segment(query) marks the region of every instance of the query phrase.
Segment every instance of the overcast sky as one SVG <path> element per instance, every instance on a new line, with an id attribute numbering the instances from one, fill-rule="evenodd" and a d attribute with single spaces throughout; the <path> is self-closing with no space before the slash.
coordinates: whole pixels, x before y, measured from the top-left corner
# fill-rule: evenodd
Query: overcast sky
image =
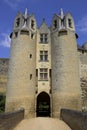
<path id="1" fill-rule="evenodd" d="M 22 13 L 24 13 L 26 7 L 28 10 L 28 12 L 29 14 L 34 13 L 35 16 L 37 21 L 37 23 L 38 27 L 41 23 L 43 18 L 45 18 L 48 25 L 49 26 L 51 25 L 51 21 L 54 14 L 59 14 L 60 10 L 60 8 L 63 8 L 65 15 L 67 12 L 71 12 L 71 13 L 74 18 L 76 29 L 76 31 L 79 36 L 79 38 L 77 42 L 81 45 L 85 42 L 87 41 L 87 0 L 1 0 L 0 3 L 0 58 L 5 57 L 9 57 L 10 47 L 10 40 L 9 36 L 12 31 L 12 30 L 14 19 L 18 11 Z"/>

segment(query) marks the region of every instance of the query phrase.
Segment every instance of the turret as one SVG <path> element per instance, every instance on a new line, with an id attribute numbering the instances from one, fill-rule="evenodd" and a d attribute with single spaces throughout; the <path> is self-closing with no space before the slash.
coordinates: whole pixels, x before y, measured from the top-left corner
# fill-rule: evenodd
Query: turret
<path id="1" fill-rule="evenodd" d="M 70 109 L 79 110 L 81 109 L 81 104 L 80 93 L 81 95 L 79 76 L 78 56 L 77 51 L 77 45 L 75 31 L 74 21 L 72 15 L 69 13 L 68 12 L 65 16 L 64 14 L 62 8 L 60 14 L 60 15 L 55 14 L 52 21 L 52 26 L 51 31 L 52 31 L 51 35 L 52 41 L 52 99 L 53 105 L 52 103 L 53 109 L 53 115 L 54 117 L 58 117 L 60 112 L 61 107 L 62 108 L 66 108 Z"/>
<path id="2" fill-rule="evenodd" d="M 7 85 L 6 102 L 6 112 L 9 111 L 17 110 L 21 108 L 24 108 L 25 110 L 25 116 L 34 117 L 35 115 L 35 88 L 36 82 L 35 84 L 36 78 L 35 80 L 36 72 L 35 68 L 36 62 L 36 54 L 35 56 L 36 50 L 35 42 L 36 34 L 36 21 L 34 17 L 34 15 L 28 15 L 27 10 L 26 8 L 24 16 L 20 13 L 17 14 L 14 24 L 13 32 L 11 34 L 11 44 L 10 61 L 9 66 L 8 81 Z"/>

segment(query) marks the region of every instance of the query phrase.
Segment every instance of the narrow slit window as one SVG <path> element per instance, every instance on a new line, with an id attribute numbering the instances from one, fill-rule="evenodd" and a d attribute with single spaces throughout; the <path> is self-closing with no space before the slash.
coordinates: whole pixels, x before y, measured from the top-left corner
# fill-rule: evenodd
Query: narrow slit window
<path id="1" fill-rule="evenodd" d="M 36 69 L 36 77 L 38 77 L 38 69 Z"/>
<path id="2" fill-rule="evenodd" d="M 18 32 L 13 33 L 15 34 L 15 38 L 19 37 L 18 36 Z"/>
<path id="3" fill-rule="evenodd" d="M 16 21 L 16 27 L 19 27 L 20 23 L 20 18 L 17 18 Z"/>
<path id="4" fill-rule="evenodd" d="M 49 73 L 50 79 L 51 77 L 51 70 L 50 68 Z"/>
<path id="5" fill-rule="evenodd" d="M 34 39 L 34 34 L 32 32 L 31 37 L 31 39 Z"/>
<path id="6" fill-rule="evenodd" d="M 57 20 L 54 20 L 54 29 L 58 28 L 57 27 Z"/>
<path id="7" fill-rule="evenodd" d="M 31 19 L 31 28 L 34 29 L 34 24 L 35 24 L 33 19 L 32 21 Z"/>
<path id="8" fill-rule="evenodd" d="M 32 78 L 32 74 L 30 74 L 30 81 Z"/>
<path id="9" fill-rule="evenodd" d="M 68 19 L 68 25 L 71 29 L 72 27 L 72 20 L 70 19 Z"/>
<path id="10" fill-rule="evenodd" d="M 32 58 L 32 54 L 30 54 L 30 60 Z"/>

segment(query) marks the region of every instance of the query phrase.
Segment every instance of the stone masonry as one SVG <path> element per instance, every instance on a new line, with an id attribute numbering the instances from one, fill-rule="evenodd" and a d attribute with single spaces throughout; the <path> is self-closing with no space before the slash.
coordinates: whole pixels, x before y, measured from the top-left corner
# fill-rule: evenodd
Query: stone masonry
<path id="1" fill-rule="evenodd" d="M 59 117 L 60 113 L 60 109 L 63 108 L 78 110 L 82 110 L 82 108 L 86 108 L 86 106 L 83 106 L 81 96 L 81 88 L 82 88 L 80 84 L 81 83 L 80 79 L 83 77 L 87 78 L 86 77 L 86 64 L 86 42 L 85 45 L 81 47 L 77 46 L 77 42 L 76 41 L 77 35 L 75 29 L 74 20 L 71 14 L 70 13 L 64 14 L 62 8 L 59 15 L 55 14 L 52 20 L 52 23 L 50 27 L 48 27 L 45 21 L 45 19 L 43 19 L 41 26 L 37 29 L 37 24 L 34 15 L 29 15 L 26 8 L 24 15 L 20 13 L 18 13 L 15 19 L 14 24 L 13 30 L 10 36 L 11 38 L 11 46 L 9 66 L 8 75 L 7 87 L 6 98 L 6 112 L 11 111 L 17 110 L 21 108 L 25 108 L 25 116 L 28 117 L 44 116 Z"/>

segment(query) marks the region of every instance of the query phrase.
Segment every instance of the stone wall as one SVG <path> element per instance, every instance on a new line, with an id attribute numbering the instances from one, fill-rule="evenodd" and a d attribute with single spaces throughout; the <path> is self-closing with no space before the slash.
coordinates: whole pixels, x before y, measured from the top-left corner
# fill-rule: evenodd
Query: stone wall
<path id="1" fill-rule="evenodd" d="M 21 108 L 25 108 L 25 115 L 30 117 L 34 117 L 35 115 L 35 94 L 36 76 L 36 71 L 35 67 L 36 63 L 35 41 L 35 37 L 34 39 L 31 39 L 30 35 L 19 33 L 19 36 L 15 38 L 13 37 L 11 41 L 12 41 L 10 53 L 10 58 L 8 74 L 8 79 L 7 86 L 6 91 L 7 89 L 6 96 L 6 102 L 5 111 L 8 112 L 9 112 L 20 109 Z M 29 56 L 32 55 L 32 57 Z"/>
<path id="2" fill-rule="evenodd" d="M 87 130 L 87 113 L 83 113 L 79 111 L 70 110 L 66 109 L 61 109 L 61 111 L 60 118 L 71 127 L 72 130 Z"/>
<path id="3" fill-rule="evenodd" d="M 5 93 L 6 91 L 7 77 L 8 69 L 9 59 L 5 58 L 0 58 L 0 93 Z"/>
<path id="4" fill-rule="evenodd" d="M 52 111 L 53 109 L 53 115 L 54 117 L 60 115 L 60 109 L 63 108 L 78 110 L 81 110 L 81 95 L 80 84 L 79 69 L 79 65 L 77 51 L 77 45 L 76 41 L 75 34 L 69 30 L 62 30 L 58 32 L 56 30 L 52 35 L 52 94 L 53 106 Z"/>
<path id="5" fill-rule="evenodd" d="M 24 120 L 24 110 L 21 110 L 17 111 L 9 113 L 1 114 L 0 117 L 0 130 L 12 130 L 23 118 Z"/>
<path id="6" fill-rule="evenodd" d="M 78 50 L 79 60 L 79 65 L 80 79 L 81 86 L 82 100 L 82 109 L 83 111 L 87 111 L 87 50 L 84 50 L 83 48 Z"/>

